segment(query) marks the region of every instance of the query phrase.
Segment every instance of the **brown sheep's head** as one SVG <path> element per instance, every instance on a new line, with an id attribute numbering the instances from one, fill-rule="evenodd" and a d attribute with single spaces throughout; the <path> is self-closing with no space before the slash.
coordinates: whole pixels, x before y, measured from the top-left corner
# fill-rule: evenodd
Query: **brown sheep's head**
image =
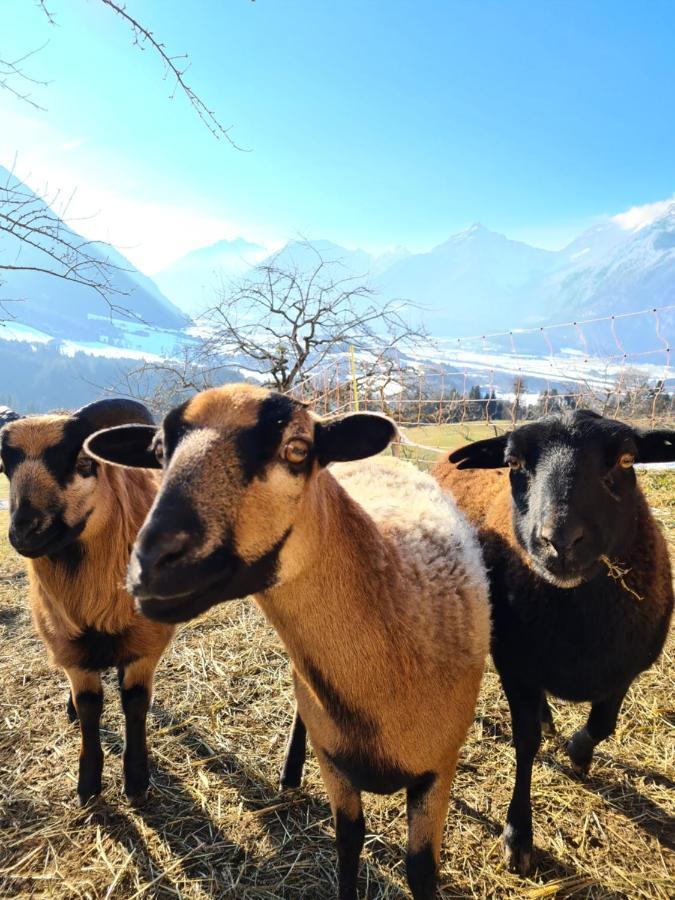
<path id="1" fill-rule="evenodd" d="M 263 591 L 279 582 L 279 555 L 301 512 L 302 502 L 319 471 L 331 461 L 366 458 L 383 450 L 397 433 L 393 422 L 375 414 L 357 414 L 321 421 L 294 399 L 250 385 L 228 385 L 203 392 L 170 412 L 159 429 L 137 426 L 113 428 L 92 436 L 85 446 L 95 459 L 122 465 L 164 468 L 161 489 L 136 542 L 129 567 L 128 588 L 136 596 L 144 615 L 170 622 L 189 620 L 216 603 Z"/>
<path id="2" fill-rule="evenodd" d="M 9 539 L 12 545 L 21 555 L 31 558 L 46 556 L 57 558 L 59 554 L 79 539 L 107 509 L 106 499 L 99 496 L 97 463 L 82 450 L 84 439 L 102 427 L 132 422 L 153 422 L 150 413 L 142 404 L 127 400 L 110 399 L 93 403 L 71 414 L 44 415 L 19 418 L 4 426 L 0 432 L 0 471 L 4 471 L 10 481 L 10 516 Z"/>
<path id="3" fill-rule="evenodd" d="M 558 587 L 572 588 L 606 570 L 602 561 L 625 553 L 634 535 L 639 493 L 633 462 L 675 461 L 675 430 L 639 430 L 586 410 L 578 410 L 523 425 L 508 434 L 470 444 L 450 454 L 449 460 L 461 469 L 509 467 L 515 538 L 528 555 L 534 570 L 542 577 Z"/>

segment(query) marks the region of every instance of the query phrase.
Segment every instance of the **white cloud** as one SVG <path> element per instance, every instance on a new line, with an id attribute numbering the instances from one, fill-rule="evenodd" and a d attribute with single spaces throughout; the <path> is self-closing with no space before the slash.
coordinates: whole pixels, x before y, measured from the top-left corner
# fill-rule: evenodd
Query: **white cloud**
<path id="1" fill-rule="evenodd" d="M 639 206 L 635 206 L 624 212 L 613 216 L 613 221 L 617 223 L 622 229 L 630 231 L 638 231 L 651 224 L 659 218 L 665 215 L 671 207 L 675 206 L 675 194 L 671 198 L 664 200 Z"/>

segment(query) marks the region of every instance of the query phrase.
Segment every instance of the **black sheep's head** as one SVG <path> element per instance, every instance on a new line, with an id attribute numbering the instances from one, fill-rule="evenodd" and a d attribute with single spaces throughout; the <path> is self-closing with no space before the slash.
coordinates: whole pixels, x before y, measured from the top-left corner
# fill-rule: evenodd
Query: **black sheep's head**
<path id="1" fill-rule="evenodd" d="M 519 543 L 529 556 L 533 569 L 543 578 L 559 587 L 570 588 L 590 579 L 604 569 L 603 557 L 611 559 L 625 552 L 635 532 L 640 495 L 633 463 L 675 460 L 675 430 L 639 430 L 587 410 L 576 410 L 524 425 L 505 435 L 471 444 L 452 453 L 449 458 L 461 468 L 510 468 L 514 533 Z"/>

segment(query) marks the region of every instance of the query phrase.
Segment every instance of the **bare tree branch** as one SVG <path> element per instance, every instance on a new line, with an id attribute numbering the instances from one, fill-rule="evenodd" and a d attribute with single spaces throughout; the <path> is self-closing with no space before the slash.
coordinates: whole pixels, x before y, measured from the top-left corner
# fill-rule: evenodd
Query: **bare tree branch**
<path id="1" fill-rule="evenodd" d="M 106 245 L 84 239 L 68 228 L 50 206 L 60 201 L 58 191 L 48 202 L 30 191 L 10 173 L 4 183 L 0 182 L 0 235 L 3 239 L 0 255 L 0 285 L 3 272 L 33 272 L 47 275 L 92 289 L 105 301 L 110 310 L 138 319 L 130 310 L 114 301 L 115 297 L 128 295 L 117 284 L 115 276 L 125 270 L 105 255 Z M 65 203 L 62 215 L 68 209 Z"/>
<path id="2" fill-rule="evenodd" d="M 189 60 L 187 54 L 177 55 L 170 55 L 164 43 L 157 39 L 152 31 L 127 11 L 126 5 L 112 0 L 99 0 L 130 26 L 134 35 L 134 43 L 142 49 L 144 44 L 148 44 L 160 57 L 165 67 L 165 76 L 169 74 L 176 80 L 171 97 L 180 89 L 195 110 L 202 122 L 216 139 L 223 138 L 236 149 L 243 150 L 230 136 L 231 126 L 225 127 L 216 115 L 186 81 L 185 75 L 189 67 Z"/>
<path id="3" fill-rule="evenodd" d="M 16 98 L 26 103 L 35 109 L 41 111 L 46 111 L 45 107 L 38 104 L 26 90 L 26 86 L 32 86 L 46 87 L 48 82 L 37 79 L 27 74 L 23 67 L 25 62 L 44 48 L 46 44 L 26 53 L 15 59 L 0 59 L 0 89 L 8 91 Z"/>
<path id="4" fill-rule="evenodd" d="M 306 243 L 317 256 L 317 262 L 304 272 L 295 266 L 284 266 L 278 255 L 254 269 L 252 274 L 222 293 L 213 307 L 202 316 L 203 336 L 171 360 L 145 364 L 125 376 L 124 391 L 145 400 L 138 384 L 153 382 L 151 401 L 182 398 L 183 394 L 221 383 L 225 374 L 241 373 L 286 393 L 312 384 L 313 380 L 339 379 L 339 363 L 358 356 L 358 383 L 366 390 L 381 393 L 402 380 L 405 368 L 400 364 L 399 350 L 427 337 L 425 332 L 405 321 L 400 301 L 376 302 L 373 291 L 358 278 L 336 269 L 336 261 L 324 261 L 317 249 Z"/>
<path id="5" fill-rule="evenodd" d="M 127 4 L 113 0 L 98 0 L 101 4 L 107 7 L 131 29 L 133 36 L 133 43 L 142 50 L 148 45 L 160 59 L 165 68 L 165 78 L 170 75 L 175 81 L 170 96 L 172 100 L 178 90 L 182 92 L 210 133 L 218 140 L 225 139 L 234 149 L 243 150 L 230 135 L 231 126 L 225 126 L 217 115 L 186 80 L 186 74 L 190 66 L 188 54 L 175 55 L 169 52 L 166 46 L 147 25 L 143 24 L 136 16 L 129 12 Z M 22 64 L 28 59 L 44 47 L 40 47 L 14 60 L 0 59 L 0 88 L 8 91 L 18 99 L 41 111 L 46 111 L 44 107 L 37 103 L 24 88 L 29 84 L 45 87 L 49 83 L 29 76 L 24 70 Z M 37 0 L 37 5 L 42 11 L 50 26 L 56 26 L 56 19 L 47 5 L 47 0 Z"/>

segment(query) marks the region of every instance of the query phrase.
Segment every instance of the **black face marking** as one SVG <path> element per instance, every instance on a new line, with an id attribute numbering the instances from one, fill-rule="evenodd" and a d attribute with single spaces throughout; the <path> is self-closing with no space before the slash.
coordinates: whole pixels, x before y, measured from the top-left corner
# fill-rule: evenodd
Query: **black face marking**
<path id="1" fill-rule="evenodd" d="M 80 566 L 85 556 L 85 548 L 83 543 L 76 539 L 71 543 L 55 553 L 48 554 L 48 557 L 51 562 L 64 568 L 69 577 L 76 577 Z"/>
<path id="2" fill-rule="evenodd" d="M 100 671 L 115 666 L 126 666 L 135 658 L 124 653 L 124 648 L 126 636 L 125 632 L 118 634 L 111 634 L 99 631 L 93 628 L 88 628 L 82 635 L 73 641 L 80 653 L 79 667 L 88 671 Z"/>
<path id="3" fill-rule="evenodd" d="M 231 546 L 220 548 L 200 563 L 178 563 L 154 575 L 150 571 L 146 578 L 142 573 L 140 581 L 128 583 L 128 590 L 138 598 L 141 611 L 147 618 L 168 623 L 176 623 L 191 620 L 218 603 L 241 598 L 264 591 L 276 582 L 280 552 L 289 534 L 290 528 L 275 545 L 263 556 L 251 563 L 246 563 L 232 551 Z"/>
<path id="4" fill-rule="evenodd" d="M 41 456 L 42 462 L 61 488 L 66 486 L 73 476 L 78 456 L 84 441 L 92 431 L 86 422 L 71 418 L 64 423 L 63 436 L 59 442 L 45 449 Z"/>
<path id="5" fill-rule="evenodd" d="M 239 431 L 236 436 L 236 447 L 246 483 L 261 474 L 276 454 L 283 432 L 291 420 L 296 404 L 288 397 L 278 394 L 271 394 L 260 405 L 257 423 L 253 426 Z"/>
<path id="6" fill-rule="evenodd" d="M 185 433 L 190 430 L 192 426 L 184 418 L 184 414 L 190 402 L 186 401 L 169 412 L 164 419 L 162 427 L 163 438 L 162 442 L 164 451 L 165 459 L 169 459 L 175 451 L 178 444 Z"/>
<path id="7" fill-rule="evenodd" d="M 22 448 L 10 446 L 5 438 L 0 444 L 0 455 L 5 473 L 10 480 L 14 470 L 18 465 L 26 459 L 26 455 Z"/>

